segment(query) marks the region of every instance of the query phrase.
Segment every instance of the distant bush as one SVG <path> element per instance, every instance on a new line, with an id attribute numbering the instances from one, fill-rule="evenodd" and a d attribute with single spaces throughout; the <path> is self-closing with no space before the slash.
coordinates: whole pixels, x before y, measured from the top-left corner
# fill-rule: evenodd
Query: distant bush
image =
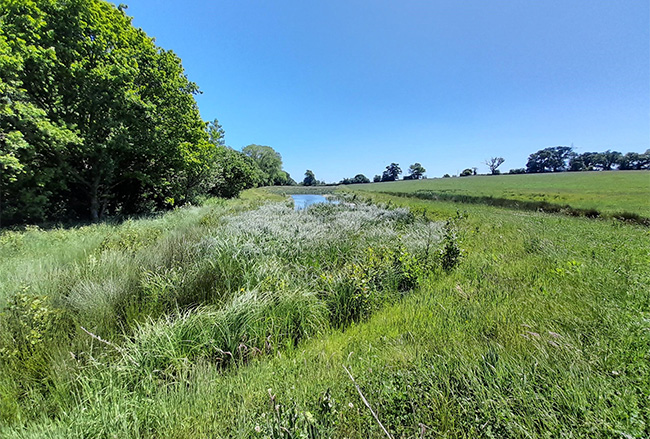
<path id="1" fill-rule="evenodd" d="M 525 174 L 526 172 L 526 168 L 516 168 L 514 169 L 510 169 L 508 173 L 511 174 Z"/>
<path id="2" fill-rule="evenodd" d="M 460 177 L 464 177 L 473 175 L 473 170 L 470 168 L 466 168 L 460 173 Z"/>

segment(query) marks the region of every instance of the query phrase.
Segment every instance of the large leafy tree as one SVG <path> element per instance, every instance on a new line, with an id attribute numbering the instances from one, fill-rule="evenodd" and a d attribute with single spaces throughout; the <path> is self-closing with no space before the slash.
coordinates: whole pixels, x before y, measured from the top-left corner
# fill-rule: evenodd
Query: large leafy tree
<path id="1" fill-rule="evenodd" d="M 595 163 L 600 169 L 605 170 L 611 170 L 615 166 L 619 164 L 623 156 L 620 152 L 616 151 L 607 150 L 607 151 L 597 154 L 595 161 Z"/>
<path id="2" fill-rule="evenodd" d="M 214 158 L 215 162 L 214 171 L 214 176 L 212 180 L 213 186 L 210 191 L 213 195 L 225 198 L 231 198 L 239 196 L 242 190 L 250 188 L 255 186 L 257 182 L 256 166 L 252 159 L 241 152 L 232 149 L 226 146 L 218 146 L 215 151 Z"/>
<path id="3" fill-rule="evenodd" d="M 207 164 L 203 169 L 211 175 L 205 180 L 210 186 L 208 192 L 213 195 L 225 198 L 231 198 L 239 196 L 242 190 L 255 186 L 258 173 L 257 167 L 253 160 L 244 154 L 225 145 L 225 131 L 216 118 L 214 121 L 207 123 L 207 130 L 209 138 L 209 142 L 215 147 L 210 151 L 212 155 Z"/>
<path id="4" fill-rule="evenodd" d="M 313 171 L 309 170 L 306 170 L 305 175 L 304 173 L 305 176 L 302 183 L 305 186 L 311 186 L 317 184 L 317 180 Z"/>
<path id="5" fill-rule="evenodd" d="M 418 179 L 422 178 L 422 177 L 426 171 L 426 169 L 419 163 L 415 163 L 409 166 L 409 173 L 410 179 Z"/>
<path id="6" fill-rule="evenodd" d="M 526 166 L 526 171 L 530 173 L 553 172 L 563 171 L 566 170 L 567 160 L 572 157 L 572 147 L 562 146 L 556 146 L 543 149 L 529 156 Z"/>
<path id="7" fill-rule="evenodd" d="M 88 216 L 96 220 L 108 213 L 120 212 L 127 213 L 164 206 L 165 200 L 188 201 L 198 193 L 207 175 L 204 168 L 214 146 L 210 143 L 193 96 L 198 87 L 185 76 L 180 60 L 174 53 L 158 48 L 142 30 L 134 28 L 123 10 L 101 0 L 0 0 L 0 102 L 1 156 L 3 166 L 12 172 L 2 180 L 7 184 L 6 195 L 34 192 L 28 197 L 11 197 L 10 209 L 39 212 L 15 220 L 39 220 L 56 216 L 55 207 L 64 215 Z"/>
<path id="8" fill-rule="evenodd" d="M 587 152 L 580 154 L 575 154 L 570 157 L 568 166 L 570 171 L 589 171 L 594 170 L 597 164 L 599 154 L 595 152 Z"/>
<path id="9" fill-rule="evenodd" d="M 399 164 L 395 163 L 391 163 L 391 164 L 387 166 L 385 171 L 383 173 L 381 179 L 381 181 L 393 181 L 397 180 L 402 172 L 401 167 L 400 169 Z"/>
<path id="10" fill-rule="evenodd" d="M 643 153 L 629 152 L 620 158 L 620 162 L 619 169 L 624 170 L 633 170 L 650 169 L 650 148 Z"/>
<path id="11" fill-rule="evenodd" d="M 243 148 L 242 152 L 253 160 L 256 164 L 258 168 L 258 178 L 259 184 L 263 186 L 280 185 L 285 185 L 291 182 L 289 174 L 282 170 L 282 156 L 270 146 L 252 144 Z"/>

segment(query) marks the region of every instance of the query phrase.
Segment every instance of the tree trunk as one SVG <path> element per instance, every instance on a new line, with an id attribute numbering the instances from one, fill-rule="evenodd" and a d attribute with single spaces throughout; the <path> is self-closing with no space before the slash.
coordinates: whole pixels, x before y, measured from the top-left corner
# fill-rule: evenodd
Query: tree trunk
<path id="1" fill-rule="evenodd" d="M 90 209 L 91 217 L 93 222 L 98 222 L 100 218 L 100 213 L 99 190 L 99 185 L 100 181 L 99 177 L 95 177 L 91 185 L 90 192 Z"/>

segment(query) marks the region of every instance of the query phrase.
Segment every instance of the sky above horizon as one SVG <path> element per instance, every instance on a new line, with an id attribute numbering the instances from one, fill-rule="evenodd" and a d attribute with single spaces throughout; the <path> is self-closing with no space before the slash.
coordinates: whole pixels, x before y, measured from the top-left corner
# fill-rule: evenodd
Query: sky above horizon
<path id="1" fill-rule="evenodd" d="M 643 152 L 650 147 L 650 2 L 635 0 L 548 0 L 544 1 L 510 0 L 506 2 L 414 0 L 408 2 L 380 0 L 334 0 L 309 2 L 290 0 L 194 0 L 188 3 L 169 0 L 135 0 L 128 2 L 127 15 L 163 48 L 174 51 L 182 60 L 187 75 L 203 92 L 196 97 L 204 121 L 217 118 L 226 131 L 226 143 L 237 150 L 249 144 L 269 145 L 282 155 L 285 169 L 299 182 L 308 168 L 321 180 L 333 182 L 362 173 L 372 179 L 394 161 L 406 173 L 410 164 L 420 162 L 431 178 L 473 167 L 487 173 L 486 159 L 500 155 L 505 161 L 500 170 L 524 167 L 528 156 L 541 148 L 560 145 L 573 146 L 577 152 L 613 150 Z"/>

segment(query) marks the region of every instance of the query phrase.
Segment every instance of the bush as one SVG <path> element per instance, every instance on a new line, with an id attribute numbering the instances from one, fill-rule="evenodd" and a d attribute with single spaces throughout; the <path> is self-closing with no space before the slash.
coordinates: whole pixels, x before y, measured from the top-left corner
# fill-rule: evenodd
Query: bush
<path id="1" fill-rule="evenodd" d="M 463 254 L 463 252 L 460 246 L 455 227 L 452 220 L 448 220 L 444 228 L 443 243 L 444 243 L 439 255 L 441 267 L 446 271 L 451 271 L 459 264 Z"/>

